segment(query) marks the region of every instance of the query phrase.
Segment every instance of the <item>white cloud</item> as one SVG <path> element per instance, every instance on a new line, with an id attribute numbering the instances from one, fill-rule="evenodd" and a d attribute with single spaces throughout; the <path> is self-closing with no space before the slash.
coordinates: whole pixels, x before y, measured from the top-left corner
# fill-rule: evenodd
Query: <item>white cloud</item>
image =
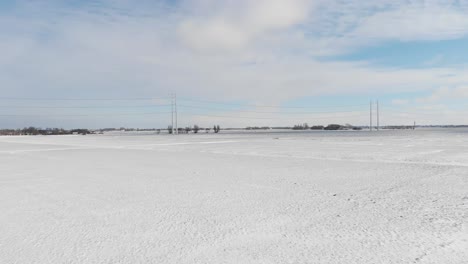
<path id="1" fill-rule="evenodd" d="M 410 102 L 409 101 L 408 99 L 395 99 L 390 102 L 394 105 L 406 105 Z"/>
<path id="2" fill-rule="evenodd" d="M 234 2 L 226 1 L 226 5 L 219 9 L 210 10 L 202 16 L 186 17 L 180 22 L 179 33 L 183 41 L 192 48 L 212 52 L 219 49 L 223 51 L 244 48 L 257 38 L 276 30 L 287 29 L 304 21 L 306 18 L 311 5 L 307 1 L 301 0 L 259 0 L 255 1 L 243 0 Z"/>
<path id="3" fill-rule="evenodd" d="M 418 98 L 417 97 L 416 102 L 423 103 L 433 103 L 438 102 L 445 99 L 452 99 L 450 100 L 468 98 L 468 86 L 456 86 L 454 87 L 441 87 L 432 91 L 432 92 L 429 96 Z"/>
<path id="4" fill-rule="evenodd" d="M 431 40 L 452 39 L 465 36 L 468 32 L 468 16 L 466 16 L 466 10 L 459 10 L 454 7 L 446 7 L 443 5 L 432 5 L 428 6 L 422 5 L 411 5 L 407 6 L 403 6 L 398 9 L 376 13 L 362 20 L 357 27 L 351 34 L 354 37 L 381 40 L 389 39 L 405 41 L 422 40 Z"/>
<path id="5" fill-rule="evenodd" d="M 181 96 L 224 101 L 234 100 L 274 104 L 307 96 L 328 95 L 361 95 L 366 102 L 368 94 L 380 94 L 429 90 L 442 86 L 457 87 L 468 82 L 468 71 L 464 68 L 436 68 L 414 69 L 375 67 L 363 62 L 322 61 L 317 55 L 342 53 L 360 47 L 391 39 L 404 40 L 439 39 L 462 37 L 466 32 L 465 18 L 459 16 L 465 6 L 458 10 L 451 5 L 437 3 L 433 6 L 408 6 L 405 1 L 308 1 L 294 0 L 228 1 L 200 0 L 196 1 L 183 1 L 177 6 L 147 3 L 132 9 L 133 1 L 109 1 L 101 5 L 86 6 L 79 9 L 65 6 L 28 4 L 19 10 L 20 15 L 0 16 L 8 25 L 0 25 L 0 48 L 1 92 L 4 96 L 55 97 L 149 97 L 165 96 L 174 90 Z M 457 93 L 464 94 L 465 90 L 461 88 Z"/>
<path id="6" fill-rule="evenodd" d="M 309 47 L 313 47 L 313 54 L 320 55 L 340 54 L 353 51 L 359 48 L 376 45 L 386 41 L 434 41 L 460 38 L 468 36 L 468 2 L 452 0 L 417 0 L 413 1 L 399 0 L 385 0 L 369 1 L 349 0 L 345 1 L 339 0 L 324 1 L 317 1 L 316 8 L 313 13 L 314 17 L 309 17 L 310 38 L 308 42 Z"/>

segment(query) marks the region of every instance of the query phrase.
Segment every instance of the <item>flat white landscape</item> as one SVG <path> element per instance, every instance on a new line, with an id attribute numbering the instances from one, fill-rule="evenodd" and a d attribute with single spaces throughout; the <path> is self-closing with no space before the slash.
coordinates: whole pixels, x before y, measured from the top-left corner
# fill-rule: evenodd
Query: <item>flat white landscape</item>
<path id="1" fill-rule="evenodd" d="M 466 130 L 382 131 L 378 133 L 344 131 L 296 133 L 233 133 L 186 135 L 141 135 L 120 133 L 82 136 L 45 136 L 0 137 L 0 263 L 441 263 L 468 263 L 468 134 Z"/>

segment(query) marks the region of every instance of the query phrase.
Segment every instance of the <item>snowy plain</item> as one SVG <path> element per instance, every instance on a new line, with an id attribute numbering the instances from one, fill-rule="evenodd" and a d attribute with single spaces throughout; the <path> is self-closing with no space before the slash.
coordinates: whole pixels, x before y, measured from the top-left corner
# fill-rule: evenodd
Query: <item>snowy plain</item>
<path id="1" fill-rule="evenodd" d="M 273 133 L 265 132 L 182 135 L 142 135 L 123 133 L 81 136 L 42 136 L 0 137 L 0 263 L 451 263 L 468 263 L 468 130 L 423 130 L 412 131 L 381 131 L 377 133 L 344 131 L 295 133 Z"/>

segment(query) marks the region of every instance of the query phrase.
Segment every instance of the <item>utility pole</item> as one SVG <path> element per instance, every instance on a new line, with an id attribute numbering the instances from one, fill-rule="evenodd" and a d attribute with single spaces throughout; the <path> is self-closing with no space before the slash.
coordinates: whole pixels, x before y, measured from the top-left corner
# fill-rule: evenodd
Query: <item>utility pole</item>
<path id="1" fill-rule="evenodd" d="M 174 108 L 175 110 L 174 103 L 174 96 L 175 95 L 171 94 L 171 134 L 174 134 Z"/>
<path id="2" fill-rule="evenodd" d="M 377 99 L 377 131 L 379 131 L 380 127 L 380 123 L 378 122 L 380 122 L 379 118 L 380 120 L 379 104 L 379 102 Z"/>
<path id="3" fill-rule="evenodd" d="M 176 132 L 174 133 L 178 134 L 178 117 L 177 102 L 177 96 L 178 95 L 174 94 L 175 106 L 175 126 Z"/>
<path id="4" fill-rule="evenodd" d="M 372 131 L 372 103 L 373 103 L 371 99 L 370 101 L 370 131 Z"/>

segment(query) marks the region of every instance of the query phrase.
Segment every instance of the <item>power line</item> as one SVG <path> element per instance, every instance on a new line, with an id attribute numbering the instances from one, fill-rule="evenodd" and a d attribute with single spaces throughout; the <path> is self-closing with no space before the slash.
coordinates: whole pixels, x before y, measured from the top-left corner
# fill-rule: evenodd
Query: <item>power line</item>
<path id="1" fill-rule="evenodd" d="M 56 117 L 64 117 L 85 116 L 93 116 L 91 117 L 98 116 L 123 116 L 144 115 L 150 115 L 163 114 L 167 114 L 171 112 L 148 112 L 146 113 L 129 113 L 109 114 L 48 114 L 45 116 Z M 5 117 L 42 117 L 46 115 L 34 114 L 0 114 L 0 116 Z"/>
<path id="2" fill-rule="evenodd" d="M 27 98 L 23 97 L 0 97 L 0 100 L 11 101 L 149 101 L 157 99 L 168 99 L 168 97 L 153 97 L 147 98 L 149 97 L 143 98 L 35 98 L 31 97 Z"/>
<path id="3" fill-rule="evenodd" d="M 19 101 L 18 105 L 0 105 L 0 108 L 23 109 L 114 109 L 123 108 L 127 109 L 136 108 L 166 107 L 171 106 L 171 111 L 138 113 L 118 113 L 74 114 L 57 113 L 47 114 L 0 114 L 1 117 L 86 117 L 113 116 L 128 116 L 151 115 L 166 114 L 171 113 L 171 118 L 172 128 L 177 134 L 178 126 L 178 107 L 185 109 L 198 109 L 207 111 L 195 111 L 195 113 L 189 111 L 189 110 L 181 112 L 189 116 L 199 116 L 221 118 L 230 118 L 250 120 L 270 120 L 304 118 L 316 120 L 325 119 L 341 118 L 362 117 L 365 110 L 359 111 L 358 109 L 352 110 L 347 110 L 342 108 L 364 107 L 366 104 L 328 106 L 292 106 L 262 105 L 208 101 L 183 98 L 177 98 L 175 94 L 172 94 L 168 97 L 136 98 L 31 98 L 9 97 L 0 97 L 0 101 Z M 102 102 L 131 101 L 151 101 L 156 99 L 162 99 L 167 100 L 167 104 L 119 105 L 87 105 L 87 102 Z M 26 103 L 20 101 L 44 102 L 44 104 L 51 102 L 74 102 L 74 101 L 83 103 L 72 105 L 41 105 L 38 103 L 35 105 L 26 105 Z M 207 112 L 210 110 L 217 110 L 217 112 L 230 113 L 246 113 L 259 114 L 256 116 L 244 116 L 217 114 L 204 114 L 199 112 Z M 265 111 L 260 111 L 245 109 L 228 109 L 227 105 L 233 108 L 266 108 Z M 336 109 L 327 111 L 312 111 L 307 109 Z M 273 117 L 257 116 L 263 114 L 278 115 Z M 322 115 L 317 117 L 309 116 L 290 116 L 293 115 Z M 177 99 L 187 102 L 178 105 Z M 204 103 L 209 105 L 198 105 L 194 103 Z M 294 108 L 299 111 L 293 111 Z M 267 108 L 275 108 L 270 110 Z M 289 115 L 288 117 L 283 115 Z"/>
<path id="4" fill-rule="evenodd" d="M 416 115 L 422 115 L 433 116 L 438 114 L 442 114 L 440 112 L 438 113 L 426 113 L 428 112 L 424 113 L 413 112 L 397 111 L 393 110 L 389 110 L 386 112 L 399 114 Z"/>
<path id="5" fill-rule="evenodd" d="M 8 101 L 149 101 L 157 99 L 161 99 L 172 100 L 172 95 L 169 97 L 162 97 L 140 98 L 40 98 L 12 97 L 0 97 L 0 102 L 1 100 Z M 291 109 L 303 109 L 336 108 L 344 108 L 365 106 L 364 104 L 356 105 L 348 105 L 326 106 L 289 106 L 267 105 L 262 105 L 239 103 L 232 103 L 200 100 L 183 98 L 178 98 L 179 100 L 203 103 L 206 103 L 229 106 L 246 107 L 270 108 Z M 49 106 L 45 107 L 39 106 L 40 107 L 24 106 L 25 107 L 17 106 L 0 106 L 1 107 L 29 108 L 108 108 L 106 107 L 91 107 L 85 106 L 81 107 L 74 107 Z M 182 105 L 185 107 L 190 107 L 195 108 L 199 106 L 194 106 Z M 203 107 L 207 109 L 216 107 Z M 163 106 L 169 106 L 169 104 L 164 104 Z M 154 106 L 156 105 L 148 105 L 148 107 Z M 143 106 L 134 106 L 137 107 L 145 107 Z"/>
<path id="6" fill-rule="evenodd" d="M 159 107 L 163 107 L 170 106 L 170 104 L 165 104 L 161 105 L 146 105 L 118 106 L 16 106 L 4 105 L 0 105 L 0 108 L 10 108 L 29 109 L 93 109 L 120 108 L 142 108 Z"/>
<path id="7" fill-rule="evenodd" d="M 181 107 L 198 109 L 213 110 L 233 111 L 238 112 L 252 113 L 269 114 L 316 114 L 337 113 L 343 113 L 362 112 L 360 111 L 317 111 L 297 112 L 281 112 L 277 111 L 273 112 L 265 111 L 250 111 L 246 110 L 228 109 L 212 107 L 189 106 L 187 106 L 189 105 L 178 105 Z"/>
<path id="8" fill-rule="evenodd" d="M 189 113 L 190 116 L 194 116 L 213 117 L 229 118 L 248 119 L 264 119 L 268 120 L 285 119 L 285 118 L 292 119 L 289 117 L 254 117 L 236 116 L 216 115 L 196 114 Z M 363 116 L 361 115 L 349 115 L 345 116 L 341 116 L 323 117 L 314 117 L 310 119 L 324 119 L 339 118 L 343 118 L 352 117 Z"/>
<path id="9" fill-rule="evenodd" d="M 328 106 L 290 106 L 268 105 L 259 105 L 253 104 L 237 103 L 217 102 L 213 101 L 199 100 L 182 98 L 181 101 L 189 101 L 193 102 L 206 103 L 222 105 L 226 105 L 242 107 L 249 107 L 270 108 L 275 108 L 296 109 L 301 109 L 322 108 L 343 108 L 354 107 L 365 106 L 365 104 L 355 105 L 350 105 Z"/>

